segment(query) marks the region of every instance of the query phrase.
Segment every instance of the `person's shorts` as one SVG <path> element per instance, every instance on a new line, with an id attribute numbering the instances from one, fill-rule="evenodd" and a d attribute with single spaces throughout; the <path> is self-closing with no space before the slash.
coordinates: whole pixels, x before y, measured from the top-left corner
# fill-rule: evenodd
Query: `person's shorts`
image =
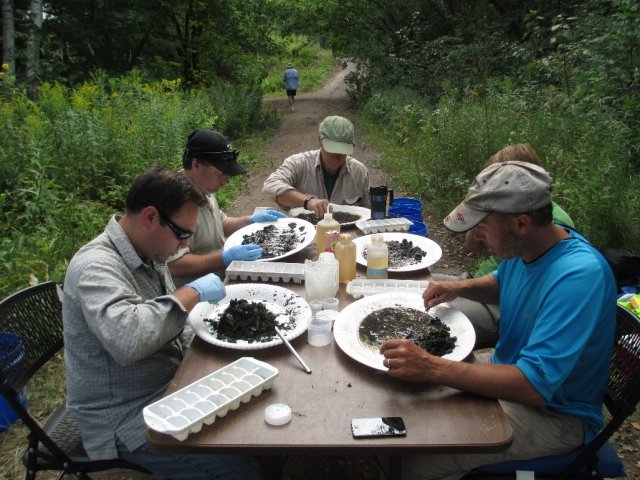
<path id="1" fill-rule="evenodd" d="M 286 90 L 287 96 L 296 96 L 296 94 L 297 90 L 290 90 L 288 89 Z"/>

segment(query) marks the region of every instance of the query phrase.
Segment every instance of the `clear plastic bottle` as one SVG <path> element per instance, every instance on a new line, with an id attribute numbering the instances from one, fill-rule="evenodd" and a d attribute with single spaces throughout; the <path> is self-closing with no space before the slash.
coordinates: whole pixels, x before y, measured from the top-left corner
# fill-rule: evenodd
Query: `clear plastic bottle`
<path id="1" fill-rule="evenodd" d="M 356 278 L 356 246 L 352 240 L 352 235 L 348 233 L 340 234 L 338 245 L 336 245 L 336 252 L 335 254 L 339 262 L 339 283 L 346 283 Z"/>
<path id="2" fill-rule="evenodd" d="M 372 235 L 371 243 L 367 248 L 367 279 L 388 279 L 388 248 L 383 239 L 383 235 L 377 235 Z"/>
<path id="3" fill-rule="evenodd" d="M 324 218 L 317 223 L 316 228 L 316 246 L 318 258 L 321 253 L 325 252 L 325 235 L 327 231 L 334 230 L 340 231 L 340 225 L 333 217 L 331 213 L 325 213 Z"/>

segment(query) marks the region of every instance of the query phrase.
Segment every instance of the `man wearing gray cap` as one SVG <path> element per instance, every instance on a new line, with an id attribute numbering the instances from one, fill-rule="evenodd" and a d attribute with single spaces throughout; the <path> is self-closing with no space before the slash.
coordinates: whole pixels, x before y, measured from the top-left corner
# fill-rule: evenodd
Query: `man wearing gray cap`
<path id="1" fill-rule="evenodd" d="M 320 124 L 318 138 L 320 149 L 296 154 L 286 158 L 281 166 L 265 180 L 262 192 L 284 208 L 302 207 L 313 212 L 321 219 L 328 210 L 329 203 L 344 205 L 360 206 L 370 208 L 368 168 L 350 155 L 354 152 L 354 126 L 348 119 L 338 116 L 328 116 Z"/>
<path id="2" fill-rule="evenodd" d="M 500 310 L 499 340 L 490 361 L 472 363 L 451 361 L 430 354 L 406 339 L 390 339 L 380 346 L 390 375 L 410 381 L 440 384 L 499 400 L 510 421 L 513 432 L 513 444 L 503 452 L 467 455 L 406 456 L 403 460 L 403 476 L 407 478 L 437 479 L 463 473 L 480 466 L 511 460 L 521 460 L 569 452 L 594 438 L 602 425 L 602 401 L 607 382 L 615 325 L 616 285 L 607 261 L 579 233 L 552 223 L 551 178 L 543 168 L 526 162 L 511 161 L 489 165 L 476 178 L 463 201 L 443 221 L 454 232 L 464 232 L 475 227 L 475 235 L 501 262 L 497 270 L 483 277 L 458 281 L 430 282 L 423 294 L 425 306 L 432 307 L 460 296 L 485 303 L 498 303 Z"/>

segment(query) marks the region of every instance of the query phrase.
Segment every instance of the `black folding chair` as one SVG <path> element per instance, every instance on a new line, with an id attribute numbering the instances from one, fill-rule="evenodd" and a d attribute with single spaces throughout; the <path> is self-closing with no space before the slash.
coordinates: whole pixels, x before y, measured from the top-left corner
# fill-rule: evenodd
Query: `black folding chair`
<path id="1" fill-rule="evenodd" d="M 604 402 L 611 418 L 592 442 L 564 455 L 551 456 L 521 461 L 512 461 L 486 466 L 466 475 L 463 479 L 515 478 L 515 470 L 535 472 L 536 479 L 546 478 L 562 480 L 579 479 L 596 479 L 625 477 L 624 469 L 620 459 L 608 440 L 634 411 L 640 400 L 640 318 L 624 308 L 617 305 L 615 344 L 611 363 L 609 380 Z"/>
<path id="2" fill-rule="evenodd" d="M 53 282 L 46 282 L 20 291 L 0 301 L 0 347 L 3 351 L 0 373 L 0 393 L 19 418 L 28 427 L 28 446 L 23 458 L 27 470 L 25 479 L 35 480 L 37 471 L 59 471 L 58 479 L 74 474 L 77 478 L 88 479 L 87 473 L 119 468 L 149 473 L 144 467 L 119 459 L 92 461 L 87 455 L 82 443 L 79 428 L 63 403 L 51 416 L 43 426 L 31 415 L 20 399 L 20 393 L 31 378 L 63 346 L 62 293 L 58 285 Z"/>

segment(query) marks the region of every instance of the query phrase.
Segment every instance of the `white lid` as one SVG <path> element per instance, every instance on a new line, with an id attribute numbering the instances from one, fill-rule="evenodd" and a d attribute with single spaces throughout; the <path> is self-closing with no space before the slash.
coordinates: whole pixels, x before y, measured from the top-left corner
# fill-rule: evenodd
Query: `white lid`
<path id="1" fill-rule="evenodd" d="M 277 404 L 272 404 L 266 407 L 265 412 L 265 420 L 268 424 L 277 426 L 286 424 L 290 422 L 292 416 L 291 409 L 287 404 L 279 403 L 275 403 Z"/>

